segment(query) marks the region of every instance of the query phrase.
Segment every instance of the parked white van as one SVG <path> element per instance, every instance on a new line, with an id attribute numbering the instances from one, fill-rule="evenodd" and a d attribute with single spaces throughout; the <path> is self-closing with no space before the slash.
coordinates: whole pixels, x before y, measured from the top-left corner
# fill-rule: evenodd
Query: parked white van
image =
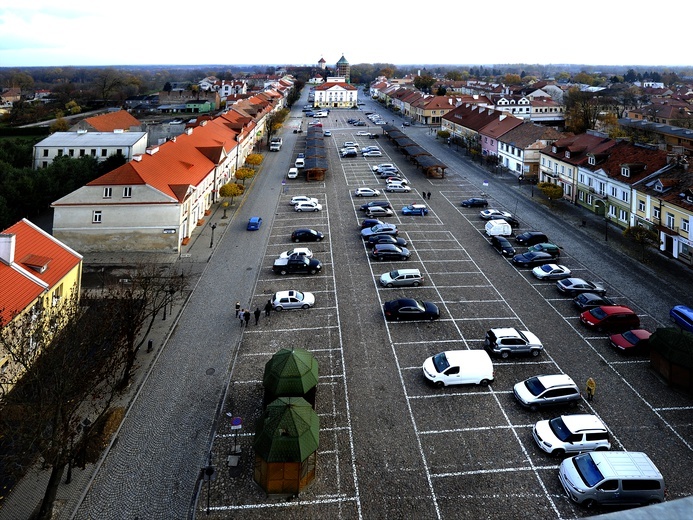
<path id="1" fill-rule="evenodd" d="M 665 498 L 665 483 L 662 475 L 647 455 L 641 452 L 602 452 L 585 453 L 564 460 L 559 467 L 559 479 L 568 497 L 575 502 L 589 508 L 599 505 L 645 505 L 663 502 Z"/>
<path id="2" fill-rule="evenodd" d="M 295 167 L 298 168 L 304 168 L 305 166 L 305 159 L 300 157 L 295 160 Z"/>
<path id="3" fill-rule="evenodd" d="M 487 222 L 485 226 L 485 231 L 488 236 L 512 236 L 512 228 L 509 223 L 504 220 L 500 219 L 492 219 Z"/>
<path id="4" fill-rule="evenodd" d="M 422 369 L 425 378 L 432 382 L 435 386 L 440 387 L 451 385 L 470 384 L 489 385 L 494 379 L 493 365 L 489 356 L 484 350 L 456 350 L 442 352 L 425 360 Z"/>
<path id="5" fill-rule="evenodd" d="M 287 176 L 290 179 L 296 179 L 298 176 L 298 169 L 294 167 L 289 169 Z"/>

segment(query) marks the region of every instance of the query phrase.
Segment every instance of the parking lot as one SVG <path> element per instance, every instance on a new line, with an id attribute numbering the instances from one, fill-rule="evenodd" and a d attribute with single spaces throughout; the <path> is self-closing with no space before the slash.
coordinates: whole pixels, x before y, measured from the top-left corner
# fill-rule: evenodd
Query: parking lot
<path id="1" fill-rule="evenodd" d="M 210 518 L 226 518 L 241 511 L 244 518 L 265 518 L 269 510 L 281 508 L 283 516 L 319 518 L 480 518 L 570 518 L 594 515 L 569 502 L 556 476 L 561 459 L 547 455 L 536 446 L 530 432 L 536 421 L 578 411 L 598 415 L 609 428 L 613 450 L 646 451 L 665 476 L 670 500 L 691 495 L 690 468 L 693 460 L 690 398 L 668 388 L 650 370 L 646 356 L 626 357 L 611 349 L 606 335 L 591 335 L 580 323 L 571 299 L 557 291 L 554 282 L 536 280 L 529 269 L 518 269 L 489 246 L 478 208 L 461 208 L 460 200 L 482 194 L 482 187 L 459 170 L 442 179 L 425 179 L 383 138 L 370 140 L 344 121 L 353 111 L 334 111 L 323 121 L 333 136 L 325 138 L 331 166 L 324 184 L 290 180 L 278 206 L 252 302 L 261 308 L 275 291 L 293 289 L 315 293 L 314 309 L 277 312 L 248 326 L 235 361 L 225 413 L 245 419 L 242 432 L 234 432 L 227 421 L 219 425 L 213 448 L 215 461 L 223 461 L 238 441 L 244 450 L 239 467 L 224 468 L 210 488 Z M 315 407 L 321 421 L 316 481 L 295 500 L 270 500 L 253 481 L 252 438 L 262 405 L 264 364 L 281 348 L 302 347 L 318 359 L 320 376 Z M 489 386 L 432 387 L 422 378 L 421 366 L 425 358 L 445 350 L 482 348 L 486 330 L 496 327 L 513 327 L 534 332 L 546 348 L 539 357 L 494 358 L 495 381 Z M 411 193 L 383 193 L 397 214 L 383 220 L 396 224 L 413 254 L 407 262 L 372 261 L 358 231 L 364 216 L 358 207 L 370 199 L 353 197 L 356 187 L 384 188 L 384 181 L 372 171 L 373 164 L 394 162 L 412 183 Z M 582 389 L 589 376 L 598 382 L 594 402 L 582 401 L 577 408 L 558 408 L 532 412 L 519 406 L 512 395 L 513 384 L 538 374 L 568 373 Z M 323 242 L 305 244 L 324 265 L 318 275 L 278 276 L 270 266 L 280 253 L 292 248 L 290 231 L 305 226 L 326 233 Z M 436 303 L 442 314 L 438 321 L 386 322 L 381 311 L 383 303 L 403 296 Z M 425 280 L 420 287 L 383 289 L 378 282 L 381 274 L 398 267 L 420 268 Z M 605 279 L 609 297 L 638 311 L 642 327 L 651 330 L 664 325 L 648 315 L 640 301 L 632 301 Z M 579 249 L 563 248 L 559 263 L 568 266 L 575 276 L 595 280 Z M 344 141 L 381 147 L 383 158 L 340 158 L 338 151 Z M 318 198 L 323 211 L 304 213 L 293 212 L 289 199 L 298 194 Z M 427 216 L 402 216 L 401 207 L 413 203 L 423 203 L 421 192 L 433 192 Z M 561 245 L 561 237 L 548 237 Z M 523 224 L 516 233 L 529 229 Z"/>

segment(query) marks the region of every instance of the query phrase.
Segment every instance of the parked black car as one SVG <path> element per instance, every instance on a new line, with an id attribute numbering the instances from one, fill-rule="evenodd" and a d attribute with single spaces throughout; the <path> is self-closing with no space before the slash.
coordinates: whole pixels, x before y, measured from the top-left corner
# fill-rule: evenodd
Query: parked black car
<path id="1" fill-rule="evenodd" d="M 520 224 L 519 220 L 512 216 L 499 215 L 496 219 L 503 220 L 505 220 L 512 228 L 516 228 L 520 226 Z"/>
<path id="2" fill-rule="evenodd" d="M 600 294 L 587 292 L 579 294 L 573 299 L 573 301 L 577 308 L 582 312 L 600 306 L 612 306 L 617 304 L 610 299 Z"/>
<path id="3" fill-rule="evenodd" d="M 406 260 L 410 258 L 411 252 L 405 247 L 400 247 L 394 244 L 382 243 L 375 244 L 371 253 L 372 258 L 380 261 L 391 260 Z"/>
<path id="4" fill-rule="evenodd" d="M 361 205 L 360 208 L 361 211 L 365 211 L 369 208 L 375 206 L 392 209 L 391 203 L 385 200 L 373 200 Z"/>
<path id="5" fill-rule="evenodd" d="M 309 242 L 313 241 L 318 242 L 324 238 L 324 234 L 318 231 L 311 229 L 301 228 L 303 229 L 297 229 L 292 232 L 291 237 L 291 242 Z"/>
<path id="6" fill-rule="evenodd" d="M 540 243 L 545 242 L 549 242 L 548 237 L 544 233 L 537 231 L 527 231 L 527 232 L 517 235 L 515 239 L 517 243 L 525 246 L 529 246 Z"/>
<path id="7" fill-rule="evenodd" d="M 473 197 L 462 201 L 461 204 L 462 207 L 488 207 L 488 202 L 486 199 Z"/>
<path id="8" fill-rule="evenodd" d="M 547 253 L 541 252 L 526 252 L 526 253 L 515 255 L 512 259 L 513 264 L 522 267 L 532 267 L 537 265 L 541 265 L 546 263 L 550 263 L 554 258 L 553 256 Z"/>
<path id="9" fill-rule="evenodd" d="M 434 304 L 430 302 L 418 301 L 414 299 L 406 298 L 386 302 L 383 306 L 385 317 L 388 321 L 393 320 L 434 320 L 439 319 L 440 314 L 438 307 Z"/>
<path id="10" fill-rule="evenodd" d="M 495 235 L 491 237 L 491 245 L 502 255 L 510 258 L 514 256 L 516 252 L 514 248 L 506 237 Z"/>
<path id="11" fill-rule="evenodd" d="M 399 247 L 403 247 L 407 245 L 407 241 L 403 238 L 397 237 L 390 235 L 374 235 L 370 237 L 366 243 L 366 247 L 372 248 L 376 244 L 391 244 L 395 245 Z"/>

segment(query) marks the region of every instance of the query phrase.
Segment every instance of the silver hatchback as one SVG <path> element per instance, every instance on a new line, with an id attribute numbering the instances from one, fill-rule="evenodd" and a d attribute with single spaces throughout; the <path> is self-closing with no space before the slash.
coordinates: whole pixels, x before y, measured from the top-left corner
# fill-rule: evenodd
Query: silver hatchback
<path id="1" fill-rule="evenodd" d="M 380 283 L 383 287 L 387 287 L 389 288 L 397 286 L 418 286 L 422 283 L 423 279 L 419 269 L 398 269 L 400 270 L 395 270 L 382 274 L 380 278 Z"/>

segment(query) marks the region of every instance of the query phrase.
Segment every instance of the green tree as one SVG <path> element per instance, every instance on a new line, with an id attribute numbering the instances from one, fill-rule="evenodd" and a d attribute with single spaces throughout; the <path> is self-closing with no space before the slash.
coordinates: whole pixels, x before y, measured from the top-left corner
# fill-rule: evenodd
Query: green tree
<path id="1" fill-rule="evenodd" d="M 648 247 L 659 245 L 659 237 L 658 233 L 643 226 L 632 226 L 623 231 L 624 237 L 628 238 L 639 246 L 641 250 L 641 261 L 645 261 L 645 255 Z"/>
<path id="2" fill-rule="evenodd" d="M 426 93 L 430 93 L 432 86 L 436 83 L 437 79 L 429 75 L 423 75 L 421 76 L 417 76 L 414 80 L 414 86 L 422 92 Z"/>

